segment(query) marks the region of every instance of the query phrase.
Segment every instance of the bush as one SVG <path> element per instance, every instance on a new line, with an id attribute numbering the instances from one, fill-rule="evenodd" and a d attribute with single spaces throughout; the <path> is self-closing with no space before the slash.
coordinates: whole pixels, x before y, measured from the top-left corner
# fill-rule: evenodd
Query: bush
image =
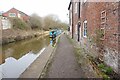
<path id="1" fill-rule="evenodd" d="M 113 71 L 114 70 L 110 67 L 105 67 L 106 73 L 107 74 L 111 74 Z"/>
<path id="2" fill-rule="evenodd" d="M 101 69 L 101 71 L 109 75 L 110 74 L 114 71 L 113 70 L 111 67 L 104 67 L 106 66 L 102 63 L 97 66 Z"/>
<path id="3" fill-rule="evenodd" d="M 105 67 L 103 63 L 99 64 L 98 63 L 98 67 L 101 69 L 104 69 Z"/>
<path id="4" fill-rule="evenodd" d="M 110 77 L 107 75 L 103 75 L 103 80 L 110 80 Z"/>
<path id="5" fill-rule="evenodd" d="M 28 28 L 28 24 L 24 21 L 18 18 L 10 18 L 11 23 L 13 28 L 16 29 L 22 29 L 23 30 Z"/>

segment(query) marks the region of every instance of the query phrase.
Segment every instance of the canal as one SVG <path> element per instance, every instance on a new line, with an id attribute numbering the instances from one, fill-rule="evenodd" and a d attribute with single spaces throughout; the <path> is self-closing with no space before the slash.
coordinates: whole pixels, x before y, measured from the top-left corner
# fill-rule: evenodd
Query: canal
<path id="1" fill-rule="evenodd" d="M 26 68 L 28 68 L 29 65 L 41 54 L 50 43 L 50 41 L 49 36 L 44 36 L 46 37 L 39 37 L 31 39 L 29 39 L 17 42 L 12 43 L 2 46 L 0 46 L 2 49 L 2 57 L 3 59 L 1 63 L 0 64 L 0 73 L 3 75 L 0 77 L 5 78 L 17 78 L 21 75 L 20 74 L 24 72 Z"/>

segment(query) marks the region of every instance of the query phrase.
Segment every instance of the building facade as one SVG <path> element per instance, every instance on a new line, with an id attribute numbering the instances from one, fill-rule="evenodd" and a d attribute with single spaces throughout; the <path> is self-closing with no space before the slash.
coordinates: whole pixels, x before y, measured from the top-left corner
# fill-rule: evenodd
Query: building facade
<path id="1" fill-rule="evenodd" d="M 97 57 L 102 61 L 109 66 L 111 66 L 117 73 L 118 69 L 118 64 L 119 46 L 118 40 L 119 36 L 119 32 L 120 23 L 119 25 L 120 20 L 119 15 L 120 6 L 120 2 L 88 2 L 88 0 L 71 0 L 68 8 L 69 12 L 69 16 L 71 20 L 72 19 L 70 23 L 70 26 L 72 34 L 72 38 L 78 41 L 79 41 L 80 45 L 84 47 L 89 54 L 95 57 Z M 70 16 L 71 15 L 73 16 Z"/>
<path id="2" fill-rule="evenodd" d="M 8 29 L 12 28 L 11 27 L 11 23 L 10 20 L 6 17 L 2 17 L 1 21 L 1 25 L 3 30 Z"/>
<path id="3" fill-rule="evenodd" d="M 26 22 L 28 22 L 30 18 L 29 16 L 21 11 L 18 10 L 14 8 L 11 9 L 4 13 L 2 11 L 0 14 L 0 26 L 1 24 L 0 28 L 1 30 L 10 29 L 11 27 L 11 23 L 9 18 L 18 18 L 25 21 Z"/>
<path id="4" fill-rule="evenodd" d="M 3 14 L 4 17 L 16 17 L 21 19 L 25 21 L 28 21 L 30 17 L 26 14 L 25 13 L 14 8 L 11 9 L 4 13 Z"/>
<path id="5" fill-rule="evenodd" d="M 71 1 L 69 4 L 68 11 L 69 9 L 69 20 L 70 24 L 69 22 L 70 29 L 70 33 L 72 38 L 75 38 L 78 42 L 80 38 L 80 30 L 79 32 L 80 28 L 80 4 L 82 3 L 78 2 L 72 2 L 72 0 Z"/>
<path id="6" fill-rule="evenodd" d="M 0 15 L 0 30 L 9 29 L 11 28 L 11 24 L 8 18 L 6 17 L 2 17 L 4 16 Z"/>

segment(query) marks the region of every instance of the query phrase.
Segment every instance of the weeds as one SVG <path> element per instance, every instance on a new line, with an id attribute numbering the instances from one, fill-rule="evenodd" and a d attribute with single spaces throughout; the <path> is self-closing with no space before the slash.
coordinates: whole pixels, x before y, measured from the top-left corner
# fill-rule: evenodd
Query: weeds
<path id="1" fill-rule="evenodd" d="M 113 71 L 114 70 L 110 67 L 106 67 L 103 63 L 99 64 L 98 65 L 98 66 L 101 70 L 103 72 L 106 74 L 110 75 Z"/>
<path id="2" fill-rule="evenodd" d="M 16 29 L 26 30 L 28 28 L 28 24 L 24 21 L 20 19 L 16 18 L 10 18 L 11 24 L 12 22 L 12 26 L 15 30 Z"/>

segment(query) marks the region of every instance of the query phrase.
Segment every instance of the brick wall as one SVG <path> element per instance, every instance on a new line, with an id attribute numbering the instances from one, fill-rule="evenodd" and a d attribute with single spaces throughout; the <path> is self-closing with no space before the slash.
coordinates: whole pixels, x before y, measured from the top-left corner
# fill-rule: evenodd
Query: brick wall
<path id="1" fill-rule="evenodd" d="M 3 16 L 8 17 L 9 17 L 9 13 L 15 13 L 17 18 L 19 18 L 25 21 L 28 21 L 30 17 L 26 14 L 14 8 L 11 9 L 5 13 L 3 13 Z"/>
<path id="2" fill-rule="evenodd" d="M 3 16 L 8 17 L 9 17 L 9 13 L 15 13 L 17 18 L 18 16 L 18 11 L 14 8 L 11 9 L 5 13 L 3 13 Z"/>
<path id="3" fill-rule="evenodd" d="M 102 51 L 102 56 L 104 58 L 102 58 L 106 64 L 112 67 L 113 67 L 114 70 L 117 71 L 118 65 L 118 45 L 119 47 L 118 42 L 118 31 L 119 33 L 118 28 L 119 24 L 118 19 L 119 21 L 118 17 L 119 19 L 118 12 L 118 7 L 119 3 L 117 2 L 118 3 L 112 2 L 105 2 L 107 3 L 101 2 L 87 2 L 82 4 L 81 19 L 82 36 L 83 36 L 83 23 L 86 19 L 87 21 L 87 38 L 82 38 L 82 41 L 81 41 L 85 48 L 88 48 L 85 50 L 92 50 L 92 53 L 94 53 L 93 51 L 93 47 L 91 46 L 93 46 L 90 42 L 91 38 L 94 36 L 96 36 L 96 29 L 100 29 L 104 27 L 105 34 L 104 34 L 105 36 L 103 40 L 102 39 L 101 44 L 103 44 L 102 49 L 103 53 Z M 105 23 L 102 23 L 101 16 L 102 11 L 105 11 L 106 12 L 106 16 L 105 20 L 106 19 Z M 96 45 L 94 51 L 96 51 L 98 49 Z M 99 57 L 99 54 L 101 54 L 101 53 L 97 53 Z"/>
<path id="4" fill-rule="evenodd" d="M 107 65 L 112 67 L 117 73 L 118 70 L 118 56 L 120 53 L 117 53 L 120 51 L 119 46 L 120 48 L 120 44 L 117 42 L 120 42 L 119 38 L 120 36 L 119 34 L 120 30 L 120 11 L 120 2 L 86 2 L 81 4 L 80 18 L 81 26 L 81 33 L 80 31 L 82 38 L 81 36 L 80 42 L 81 44 L 90 54 L 91 55 L 95 57 L 100 57 Z M 77 29 L 76 31 L 77 26 L 76 26 L 79 20 L 78 17 L 78 13 L 75 13 L 75 3 L 74 1 L 72 5 L 73 7 L 73 15 L 72 19 L 74 39 L 77 40 Z M 95 41 L 97 35 L 96 32 L 98 29 L 104 31 L 104 37 L 101 39 L 99 39 L 99 44 L 96 42 Z M 83 37 L 83 23 L 86 19 L 87 21 L 87 37 Z M 99 45 L 101 46 L 98 46 Z"/>

